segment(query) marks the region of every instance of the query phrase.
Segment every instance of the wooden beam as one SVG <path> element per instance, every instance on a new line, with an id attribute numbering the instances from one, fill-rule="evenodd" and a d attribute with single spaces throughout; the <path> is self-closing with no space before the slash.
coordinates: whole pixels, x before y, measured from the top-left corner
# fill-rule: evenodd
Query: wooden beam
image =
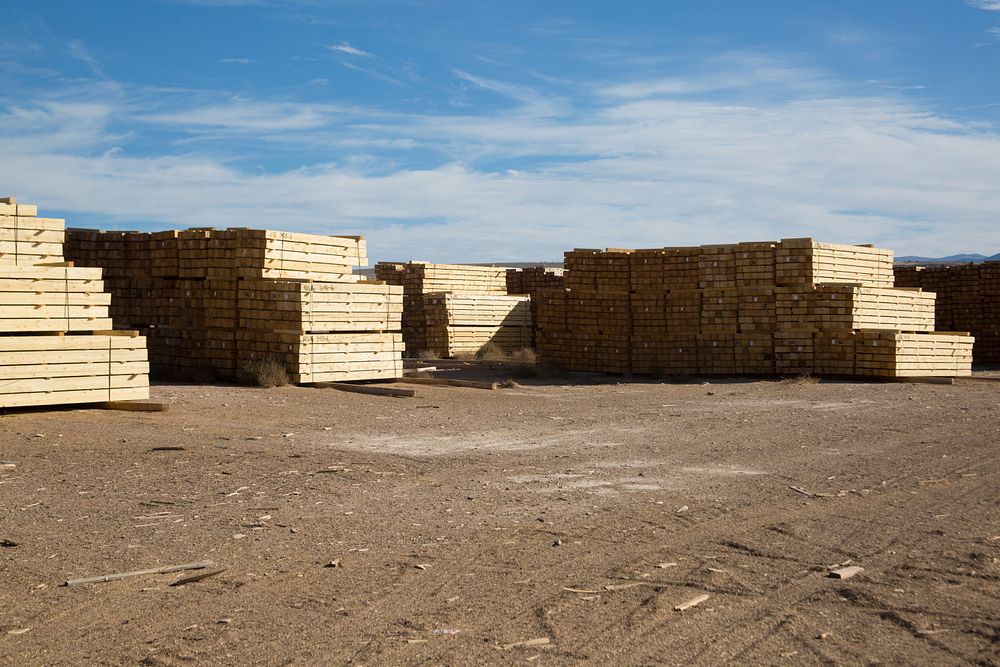
<path id="1" fill-rule="evenodd" d="M 496 390 L 499 385 L 495 382 L 488 382 L 439 378 L 404 377 L 402 378 L 394 378 L 394 382 L 402 383 L 460 387 L 481 389 L 488 390 Z"/>
<path id="2" fill-rule="evenodd" d="M 334 389 L 347 392 L 403 398 L 408 397 L 414 397 L 416 394 L 415 390 L 409 389 L 390 388 L 365 385 L 330 382 L 312 383 L 312 387 Z"/>
<path id="3" fill-rule="evenodd" d="M 111 401 L 97 404 L 97 407 L 102 409 L 124 411 L 149 412 L 165 412 L 169 409 L 169 404 L 164 402 L 144 401 Z"/>

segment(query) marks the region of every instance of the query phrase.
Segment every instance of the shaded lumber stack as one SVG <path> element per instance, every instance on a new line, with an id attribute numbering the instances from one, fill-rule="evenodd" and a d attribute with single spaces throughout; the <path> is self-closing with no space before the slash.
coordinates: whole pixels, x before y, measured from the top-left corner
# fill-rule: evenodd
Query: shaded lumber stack
<path id="1" fill-rule="evenodd" d="M 892 251 L 870 247 L 819 243 L 809 239 L 786 239 L 781 241 L 637 250 L 575 250 L 565 253 L 565 289 L 540 290 L 536 331 L 540 359 L 574 370 L 622 373 L 721 374 L 822 374 L 875 376 L 961 375 L 970 373 L 972 339 L 968 335 L 935 334 L 935 294 L 912 288 L 893 288 Z"/>
<path id="2" fill-rule="evenodd" d="M 532 336 L 530 301 L 529 297 L 507 296 L 507 270 L 503 268 L 462 265 L 434 264 L 423 262 L 394 263 L 382 261 L 375 266 L 377 279 L 403 287 L 403 336 L 408 354 L 414 356 L 426 353 L 447 357 L 475 353 L 490 342 L 507 352 L 531 346 Z"/>
<path id="3" fill-rule="evenodd" d="M 37 207 L 17 203 L 14 198 L 0 199 L 0 377 L 0 408 L 145 399 L 149 397 L 148 363 L 144 338 L 134 331 L 113 331 L 109 310 L 113 295 L 106 292 L 101 269 L 75 267 L 63 258 L 64 220 L 37 217 Z"/>
<path id="4" fill-rule="evenodd" d="M 936 325 L 937 329 L 969 331 L 975 338 L 973 357 L 975 361 L 983 363 L 1000 363 L 1000 261 L 989 261 L 978 264 L 936 265 L 921 266 L 913 265 L 899 265 L 895 267 L 896 284 L 933 291 L 937 294 Z"/>
<path id="5" fill-rule="evenodd" d="M 102 266 L 115 298 L 112 314 L 116 323 L 141 328 L 147 333 L 153 370 L 162 376 L 189 379 L 235 379 L 241 369 L 254 359 L 273 356 L 286 366 L 293 382 L 301 383 L 401 377 L 402 373 L 402 340 L 400 330 L 402 288 L 360 281 L 353 268 L 367 263 L 365 240 L 356 236 L 328 236 L 239 228 L 222 230 L 195 228 L 150 233 L 85 230 L 68 230 L 67 252 L 80 263 Z"/>
<path id="6" fill-rule="evenodd" d="M 529 296 L 474 295 L 439 292 L 425 294 L 425 306 L 428 348 L 450 357 L 466 354 L 475 354 L 485 345 L 491 342 L 505 350 L 515 350 L 531 346 L 532 321 Z"/>
<path id="7" fill-rule="evenodd" d="M 507 270 L 507 294 L 512 295 L 526 295 L 530 297 L 530 305 L 532 321 L 537 321 L 537 303 L 540 291 L 544 289 L 560 288 L 564 286 L 563 268 L 538 266 Z M 527 346 L 536 347 L 535 330 L 533 326 L 531 334 L 531 340 Z"/>

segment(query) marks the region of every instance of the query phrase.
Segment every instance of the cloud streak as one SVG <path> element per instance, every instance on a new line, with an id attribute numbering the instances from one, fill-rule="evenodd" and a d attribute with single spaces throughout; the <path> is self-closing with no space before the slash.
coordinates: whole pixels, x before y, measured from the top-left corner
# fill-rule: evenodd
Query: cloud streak
<path id="1" fill-rule="evenodd" d="M 780 67 L 764 58 L 748 62 L 744 55 L 719 60 L 715 70 L 619 83 L 599 81 L 582 82 L 561 98 L 524 85 L 453 69 L 460 84 L 507 99 L 504 110 L 478 114 L 402 113 L 383 109 L 191 94 L 172 97 L 168 108 L 150 109 L 147 99 L 84 99 L 7 106 L 0 114 L 0 136 L 9 159 L 0 161 L 0 180 L 15 195 L 70 214 L 69 224 L 163 227 L 238 225 L 332 233 L 365 233 L 373 258 L 445 261 L 502 261 L 556 259 L 570 247 L 646 247 L 811 235 L 832 242 L 874 242 L 910 254 L 1000 250 L 1000 162 L 1000 134 L 995 127 L 966 123 L 930 111 L 898 94 L 851 94 L 849 85 L 805 68 Z M 184 141 L 159 152 L 133 153 L 121 127 L 140 133 L 150 132 Z M 250 165 L 270 154 L 279 154 L 281 166 L 264 169 Z M 219 135 L 243 137 L 219 149 Z"/>
<path id="2" fill-rule="evenodd" d="M 370 53 L 352 46 L 347 42 L 341 42 L 340 44 L 328 45 L 327 48 L 332 51 L 349 55 L 367 58 L 374 58 L 374 55 Z"/>
<path id="3" fill-rule="evenodd" d="M 1000 0 L 966 0 L 968 5 L 974 8 L 990 11 L 1000 11 Z"/>

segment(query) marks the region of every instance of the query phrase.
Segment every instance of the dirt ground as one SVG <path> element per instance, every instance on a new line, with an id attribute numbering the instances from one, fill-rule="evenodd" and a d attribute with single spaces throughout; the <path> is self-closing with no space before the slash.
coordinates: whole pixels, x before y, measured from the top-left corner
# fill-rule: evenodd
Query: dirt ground
<path id="1" fill-rule="evenodd" d="M 371 664 L 946 664 L 1000 665 L 1000 382 L 961 381 L 953 385 L 780 381 L 580 384 L 527 379 L 522 386 L 495 391 L 416 385 L 416 398 L 396 399 L 301 387 L 266 389 L 187 385 L 156 385 L 152 396 L 171 405 L 165 414 L 92 410 L 24 411 L 0 414 L 0 460 L 17 464 L 0 475 L 0 569 L 0 665 Z M 191 572 L 141 576 L 99 584 L 62 587 L 66 579 L 207 560 L 226 571 L 192 584 L 169 586 Z M 828 568 L 846 564 L 865 568 L 851 579 L 831 578 Z M 683 612 L 674 607 L 699 596 L 708 598 Z"/>

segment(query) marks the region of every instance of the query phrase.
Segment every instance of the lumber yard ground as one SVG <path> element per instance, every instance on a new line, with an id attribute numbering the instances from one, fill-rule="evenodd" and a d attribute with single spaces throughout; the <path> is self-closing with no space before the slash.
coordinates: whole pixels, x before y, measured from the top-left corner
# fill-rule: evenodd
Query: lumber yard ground
<path id="1" fill-rule="evenodd" d="M 0 665 L 375 664 L 789 664 L 1000 664 L 1000 382 L 960 381 L 952 385 L 780 381 L 602 384 L 533 379 L 498 391 L 418 385 L 415 398 L 389 398 L 302 387 L 267 389 L 188 385 L 155 385 L 152 398 L 171 404 L 164 414 L 91 410 L 13 411 L 0 416 L 0 522 Z M 211 568 L 63 587 L 64 580 L 208 560 Z M 863 567 L 850 579 L 832 578 L 831 568 Z M 180 578 L 224 570 L 184 586 L 169 586 Z"/>

